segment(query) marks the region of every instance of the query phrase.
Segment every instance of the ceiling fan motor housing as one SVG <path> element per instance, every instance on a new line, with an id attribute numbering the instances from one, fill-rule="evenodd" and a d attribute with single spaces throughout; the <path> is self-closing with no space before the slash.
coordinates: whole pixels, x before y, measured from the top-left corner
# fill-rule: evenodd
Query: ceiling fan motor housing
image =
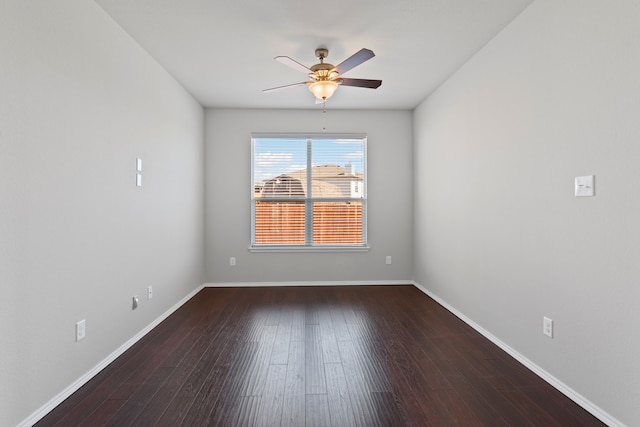
<path id="1" fill-rule="evenodd" d="M 328 63 L 324 63 L 324 59 L 328 56 L 328 49 L 324 48 L 319 48 L 314 51 L 316 56 L 321 62 L 310 67 L 310 70 L 313 72 L 308 76 L 314 81 L 321 81 L 332 80 L 336 78 L 338 74 L 335 70 L 335 65 Z"/>

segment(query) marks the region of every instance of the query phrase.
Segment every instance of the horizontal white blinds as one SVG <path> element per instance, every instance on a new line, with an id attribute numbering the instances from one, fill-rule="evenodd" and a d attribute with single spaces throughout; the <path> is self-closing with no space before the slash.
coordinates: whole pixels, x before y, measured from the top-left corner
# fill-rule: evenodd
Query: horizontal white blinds
<path id="1" fill-rule="evenodd" d="M 252 207 L 252 245 L 354 245 L 361 246 L 366 244 L 366 137 L 328 136 L 324 134 L 320 137 L 274 137 L 266 136 L 253 138 L 252 168 L 253 174 Z"/>

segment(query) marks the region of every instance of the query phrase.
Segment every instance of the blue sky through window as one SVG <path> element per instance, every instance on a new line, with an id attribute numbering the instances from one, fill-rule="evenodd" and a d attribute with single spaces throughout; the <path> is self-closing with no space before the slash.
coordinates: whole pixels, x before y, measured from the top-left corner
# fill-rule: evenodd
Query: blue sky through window
<path id="1" fill-rule="evenodd" d="M 255 138 L 254 143 L 254 183 L 259 183 L 274 177 L 307 168 L 307 141 L 303 138 L 297 139 L 275 138 Z M 312 166 L 331 165 L 345 166 L 351 164 L 355 173 L 364 173 L 364 143 L 362 139 L 313 139 L 312 144 Z"/>

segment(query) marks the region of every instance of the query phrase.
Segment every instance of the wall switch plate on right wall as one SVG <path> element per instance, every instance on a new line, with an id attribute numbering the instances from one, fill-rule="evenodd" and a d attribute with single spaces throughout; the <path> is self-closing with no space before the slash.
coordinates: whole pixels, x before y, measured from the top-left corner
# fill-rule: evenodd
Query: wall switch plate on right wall
<path id="1" fill-rule="evenodd" d="M 575 177 L 575 197 L 591 197 L 595 195 L 595 177 L 596 176 L 592 175 L 585 176 Z"/>

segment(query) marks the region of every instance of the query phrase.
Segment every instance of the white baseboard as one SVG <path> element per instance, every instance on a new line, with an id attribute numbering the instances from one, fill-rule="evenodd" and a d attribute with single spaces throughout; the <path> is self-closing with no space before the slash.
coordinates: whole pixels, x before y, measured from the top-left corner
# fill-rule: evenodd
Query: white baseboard
<path id="1" fill-rule="evenodd" d="M 83 375 L 52 399 L 20 423 L 18 427 L 31 427 L 71 395 L 132 346 L 159 324 L 204 288 L 203 284 L 182 299 L 159 317 L 109 355 L 89 371 Z"/>
<path id="2" fill-rule="evenodd" d="M 625 427 L 623 423 L 607 413 L 558 379 L 550 374 L 527 358 L 496 337 L 433 293 L 418 283 L 414 281 L 414 286 L 433 299 L 439 304 L 499 347 L 544 380 L 601 421 L 611 427 Z"/>
<path id="3" fill-rule="evenodd" d="M 414 284 L 412 280 L 379 280 L 377 281 L 311 281 L 289 282 L 232 282 L 224 283 L 226 282 L 205 283 L 204 287 L 268 287 L 315 286 L 354 286 L 377 285 L 412 285 Z"/>

